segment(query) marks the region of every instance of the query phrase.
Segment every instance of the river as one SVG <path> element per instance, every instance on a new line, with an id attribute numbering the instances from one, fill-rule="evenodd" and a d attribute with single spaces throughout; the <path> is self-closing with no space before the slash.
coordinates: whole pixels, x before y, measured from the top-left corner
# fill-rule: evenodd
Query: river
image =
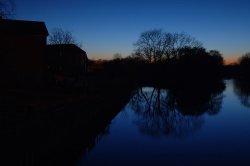
<path id="1" fill-rule="evenodd" d="M 135 90 L 129 102 L 112 121 L 107 127 L 107 130 L 97 142 L 94 148 L 93 148 L 83 155 L 77 165 L 110 165 L 190 165 L 250 165 L 250 99 L 249 86 L 239 81 L 226 80 L 222 83 L 226 86 L 224 89 L 219 86 L 212 87 L 205 87 L 204 91 L 196 87 L 179 89 L 166 89 L 150 87 L 141 87 Z"/>

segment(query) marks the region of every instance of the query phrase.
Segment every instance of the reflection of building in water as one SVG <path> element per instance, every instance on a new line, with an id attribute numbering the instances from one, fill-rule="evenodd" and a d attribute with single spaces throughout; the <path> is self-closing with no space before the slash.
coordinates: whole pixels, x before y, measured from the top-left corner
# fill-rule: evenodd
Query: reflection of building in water
<path id="1" fill-rule="evenodd" d="M 184 93 L 185 91 L 176 91 L 172 89 L 167 90 L 165 89 L 160 89 L 147 87 L 143 88 L 138 88 L 134 93 L 134 95 L 126 108 L 133 110 L 137 116 L 135 123 L 139 128 L 141 132 L 150 135 L 154 136 L 167 135 L 180 136 L 185 136 L 199 129 L 203 125 L 204 121 L 201 115 L 206 112 L 209 114 L 214 114 L 218 113 L 221 107 L 222 99 L 221 90 L 220 92 L 212 91 L 209 93 L 199 91 L 198 94 L 196 92 L 186 91 L 190 93 L 188 94 Z M 186 103 L 191 103 L 191 105 Z M 192 102 L 189 100 L 193 100 Z"/>

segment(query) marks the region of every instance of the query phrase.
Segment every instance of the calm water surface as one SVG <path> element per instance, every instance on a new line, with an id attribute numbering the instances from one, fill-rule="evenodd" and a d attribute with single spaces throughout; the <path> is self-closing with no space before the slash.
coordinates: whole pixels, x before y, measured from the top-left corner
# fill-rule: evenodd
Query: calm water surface
<path id="1" fill-rule="evenodd" d="M 78 165 L 151 165 L 217 165 L 221 164 L 228 165 L 250 165 L 250 104 L 249 91 L 244 91 L 245 86 L 249 90 L 248 85 L 243 86 L 239 83 L 231 81 L 224 81 L 226 89 L 206 87 L 202 90 L 185 88 L 180 90 L 159 89 L 151 87 L 142 87 L 134 91 L 133 96 L 120 113 L 115 117 L 107 128 L 107 132 L 100 138 L 96 140 L 96 146 L 83 155 L 81 160 Z"/>

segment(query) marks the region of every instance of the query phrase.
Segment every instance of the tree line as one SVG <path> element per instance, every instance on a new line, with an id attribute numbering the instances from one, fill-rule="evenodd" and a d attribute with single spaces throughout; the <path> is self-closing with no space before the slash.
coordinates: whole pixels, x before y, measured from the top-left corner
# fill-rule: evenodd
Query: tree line
<path id="1" fill-rule="evenodd" d="M 212 79 L 221 77 L 224 61 L 221 53 L 216 50 L 211 50 L 207 51 L 203 46 L 201 42 L 189 35 L 184 33 L 176 33 L 164 32 L 159 29 L 154 29 L 142 33 L 134 45 L 135 49 L 131 55 L 123 59 L 120 53 L 116 53 L 113 60 L 104 62 L 102 70 L 102 74 L 106 72 L 108 76 L 122 76 L 120 77 L 128 76 L 129 78 L 147 81 L 150 82 L 163 82 L 169 80 L 181 81 L 193 79 L 193 80 L 202 79 Z"/>
<path id="2" fill-rule="evenodd" d="M 154 29 L 142 33 L 134 44 L 135 48 L 134 52 L 130 56 L 123 58 L 121 54 L 118 53 L 114 54 L 113 60 L 104 62 L 104 69 L 110 74 L 123 75 L 127 73 L 131 76 L 136 75 L 135 78 L 143 77 L 144 76 L 152 80 L 156 80 L 171 79 L 175 80 L 196 79 L 206 79 L 223 78 L 228 77 L 233 78 L 240 77 L 246 79 L 250 73 L 250 53 L 247 53 L 240 57 L 237 64 L 232 66 L 224 64 L 224 59 L 221 53 L 217 50 L 206 50 L 201 42 L 189 35 L 184 33 L 175 33 L 165 32 L 160 29 Z"/>

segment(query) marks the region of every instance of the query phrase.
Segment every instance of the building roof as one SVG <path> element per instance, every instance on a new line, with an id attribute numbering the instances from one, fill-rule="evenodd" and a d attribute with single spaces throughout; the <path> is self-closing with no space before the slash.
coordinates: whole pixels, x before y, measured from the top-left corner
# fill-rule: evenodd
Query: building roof
<path id="1" fill-rule="evenodd" d="M 70 56 L 70 53 L 79 53 L 84 55 L 87 56 L 86 52 L 79 47 L 74 44 L 57 44 L 53 45 L 47 45 L 46 48 L 47 46 L 47 51 L 51 52 L 49 53 L 54 52 L 58 52 L 62 51 L 65 54 L 69 54 Z"/>
<path id="2" fill-rule="evenodd" d="M 0 34 L 7 34 L 30 35 L 41 35 L 48 36 L 48 31 L 44 22 L 31 21 L 15 20 L 4 19 L 0 19 Z"/>

